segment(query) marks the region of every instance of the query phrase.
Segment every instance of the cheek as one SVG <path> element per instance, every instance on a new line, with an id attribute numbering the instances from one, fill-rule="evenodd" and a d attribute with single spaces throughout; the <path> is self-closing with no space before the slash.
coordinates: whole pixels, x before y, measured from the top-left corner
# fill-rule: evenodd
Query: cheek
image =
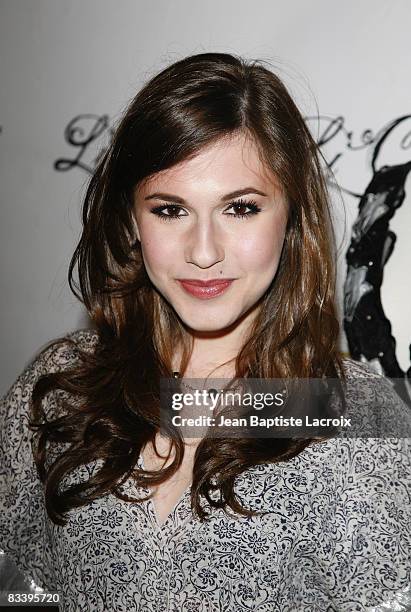
<path id="1" fill-rule="evenodd" d="M 179 241 L 172 236 L 170 231 L 162 231 L 162 228 L 154 226 L 150 227 L 150 223 L 146 226 L 142 226 L 140 231 L 141 245 L 143 259 L 147 269 L 151 271 L 153 275 L 160 274 L 167 269 L 172 262 L 175 261 L 178 251 L 179 246 Z"/>
<path id="2" fill-rule="evenodd" d="M 276 268 L 280 257 L 285 235 L 285 228 L 283 225 L 274 227 L 268 225 L 259 232 L 248 235 L 247 233 L 244 234 L 239 245 L 238 253 L 238 257 L 242 264 L 246 269 L 258 272 L 260 274 L 265 272 L 272 273 L 273 267 Z"/>

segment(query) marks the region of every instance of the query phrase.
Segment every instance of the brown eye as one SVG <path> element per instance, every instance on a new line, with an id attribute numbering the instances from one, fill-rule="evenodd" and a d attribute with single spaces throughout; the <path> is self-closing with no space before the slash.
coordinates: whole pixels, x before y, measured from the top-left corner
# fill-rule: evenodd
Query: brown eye
<path id="1" fill-rule="evenodd" d="M 166 205 L 162 205 L 154 208 L 149 211 L 162 219 L 162 220 L 171 221 L 175 219 L 179 219 L 183 216 L 188 216 L 185 214 L 181 215 L 177 214 L 179 210 L 184 210 L 178 205 L 168 204 Z M 170 210 L 172 214 L 166 214 L 162 211 Z"/>
<path id="2" fill-rule="evenodd" d="M 237 209 L 237 212 L 233 214 L 228 212 L 228 216 L 231 216 L 239 218 L 247 218 L 259 213 L 261 209 L 256 203 L 255 201 L 247 201 L 240 199 L 230 204 L 228 210 L 231 208 Z M 238 209 L 245 209 L 247 208 L 250 210 L 247 212 L 238 212 Z"/>

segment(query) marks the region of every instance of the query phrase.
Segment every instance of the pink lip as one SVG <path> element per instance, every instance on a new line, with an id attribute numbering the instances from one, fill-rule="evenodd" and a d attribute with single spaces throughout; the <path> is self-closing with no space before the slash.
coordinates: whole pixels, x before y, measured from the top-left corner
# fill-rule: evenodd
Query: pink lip
<path id="1" fill-rule="evenodd" d="M 202 299 L 210 299 L 225 292 L 227 289 L 235 279 L 215 279 L 208 281 L 203 281 L 191 279 L 179 279 L 179 282 L 184 289 L 190 294 Z"/>

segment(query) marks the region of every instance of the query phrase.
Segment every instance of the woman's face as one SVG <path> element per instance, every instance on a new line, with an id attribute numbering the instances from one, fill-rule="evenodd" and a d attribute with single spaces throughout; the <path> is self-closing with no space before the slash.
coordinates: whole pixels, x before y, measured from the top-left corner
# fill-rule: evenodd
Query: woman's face
<path id="1" fill-rule="evenodd" d="M 236 135 L 208 146 L 193 158 L 154 175 L 135 190 L 134 213 L 145 266 L 152 283 L 175 310 L 182 321 L 194 331 L 221 332 L 240 323 L 242 327 L 251 322 L 258 308 L 258 302 L 268 288 L 276 273 L 282 249 L 287 221 L 287 204 L 277 178 L 260 162 L 254 142 L 243 135 Z M 180 281 L 185 280 L 192 281 L 216 281 L 219 285 L 203 289 Z M 221 285 L 221 280 L 231 281 Z"/>

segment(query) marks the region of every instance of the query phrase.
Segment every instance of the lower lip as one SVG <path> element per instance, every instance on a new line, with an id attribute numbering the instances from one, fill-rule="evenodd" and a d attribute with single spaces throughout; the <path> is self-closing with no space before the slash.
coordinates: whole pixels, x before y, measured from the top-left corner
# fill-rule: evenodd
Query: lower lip
<path id="1" fill-rule="evenodd" d="M 222 294 L 223 294 L 232 283 L 234 281 L 229 281 L 211 286 L 206 287 L 192 284 L 187 282 L 179 281 L 181 285 L 185 290 L 185 291 L 194 296 L 201 299 L 210 299 Z"/>

